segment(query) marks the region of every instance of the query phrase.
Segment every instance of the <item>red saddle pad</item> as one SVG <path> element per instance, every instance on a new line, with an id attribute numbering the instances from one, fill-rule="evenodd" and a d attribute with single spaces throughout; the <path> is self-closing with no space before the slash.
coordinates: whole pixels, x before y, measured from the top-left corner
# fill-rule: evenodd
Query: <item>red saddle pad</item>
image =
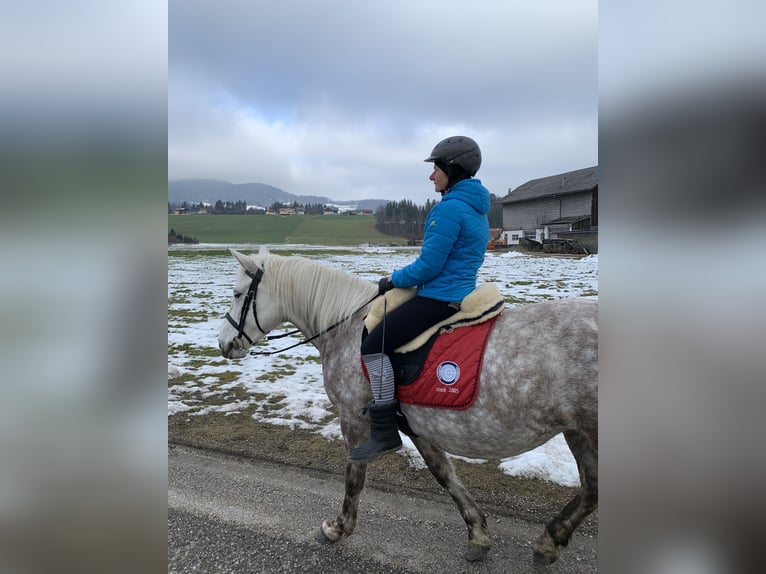
<path id="1" fill-rule="evenodd" d="M 472 326 L 464 327 L 440 334 L 437 338 L 426 360 L 419 376 L 414 382 L 405 386 L 396 386 L 396 397 L 400 402 L 421 406 L 459 410 L 467 409 L 474 403 L 478 394 L 479 378 L 482 366 L 484 353 L 490 331 L 497 317 Z"/>

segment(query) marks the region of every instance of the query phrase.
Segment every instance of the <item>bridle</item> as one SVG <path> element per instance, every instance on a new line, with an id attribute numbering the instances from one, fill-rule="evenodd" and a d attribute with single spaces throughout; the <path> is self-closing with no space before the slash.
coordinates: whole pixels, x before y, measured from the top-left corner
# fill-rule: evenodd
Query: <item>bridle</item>
<path id="1" fill-rule="evenodd" d="M 224 317 L 237 331 L 237 337 L 241 338 L 244 337 L 252 346 L 254 342 L 247 334 L 244 329 L 247 317 L 248 309 L 251 305 L 256 326 L 264 335 L 266 340 L 272 340 L 282 338 L 302 332 L 298 329 L 277 335 L 268 335 L 259 322 L 256 307 L 256 297 L 259 284 L 263 276 L 264 272 L 259 266 L 254 274 L 247 269 L 245 272 L 251 279 L 250 285 L 245 295 L 245 299 L 240 312 L 239 323 L 235 320 L 228 311 Z M 338 326 L 350 318 L 353 314 L 330 326 L 325 330 L 286 348 L 275 351 L 268 352 L 250 351 L 250 355 L 270 355 L 279 353 L 310 342 Z M 365 307 L 375 299 L 378 295 L 376 294 L 373 298 L 359 308 L 354 314 Z"/>
<path id="2" fill-rule="evenodd" d="M 263 276 L 263 270 L 258 267 L 255 273 L 245 270 L 245 273 L 252 279 L 249 287 L 245 295 L 245 298 L 240 313 L 239 322 L 236 322 L 228 311 L 225 317 L 231 325 L 237 329 L 239 338 L 244 337 L 252 346 L 254 342 L 247 334 L 244 330 L 249 306 L 252 304 L 252 310 L 257 329 L 258 328 L 265 336 L 267 332 L 261 327 L 257 316 L 256 303 L 256 297 L 259 284 Z"/>

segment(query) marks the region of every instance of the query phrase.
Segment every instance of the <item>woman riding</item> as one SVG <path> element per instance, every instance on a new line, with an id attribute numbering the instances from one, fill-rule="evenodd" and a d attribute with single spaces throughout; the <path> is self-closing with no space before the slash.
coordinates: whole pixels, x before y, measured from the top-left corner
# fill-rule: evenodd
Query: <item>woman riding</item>
<path id="1" fill-rule="evenodd" d="M 481 150 L 472 138 L 454 135 L 439 142 L 425 161 L 435 164 L 429 179 L 434 183 L 434 190 L 442 195 L 442 200 L 432 208 L 426 220 L 421 254 L 414 262 L 381 279 L 379 283 L 379 294 L 394 288 L 417 287 L 417 295 L 385 316 L 385 320 L 372 330 L 362 342 L 361 355 L 373 390 L 373 399 L 368 405 L 371 421 L 371 434 L 367 443 L 351 450 L 348 457 L 351 462 L 363 463 L 372 462 L 385 452 L 399 448 L 402 443 L 397 429 L 394 370 L 388 355 L 427 328 L 450 317 L 460 309 L 460 303 L 476 286 L 478 270 L 483 262 L 489 237 L 488 212 L 490 208 L 490 193 L 475 176 L 481 164 Z"/>

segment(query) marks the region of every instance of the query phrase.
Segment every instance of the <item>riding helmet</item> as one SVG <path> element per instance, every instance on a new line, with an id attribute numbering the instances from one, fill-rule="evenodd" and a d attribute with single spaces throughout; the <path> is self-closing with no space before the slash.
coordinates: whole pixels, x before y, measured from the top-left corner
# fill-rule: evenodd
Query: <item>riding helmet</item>
<path id="1" fill-rule="evenodd" d="M 441 141 L 434 147 L 429 157 L 424 160 L 426 162 L 442 163 L 448 166 L 453 165 L 458 165 L 472 178 L 481 166 L 481 152 L 477 143 L 471 138 L 464 136 L 452 136 Z"/>

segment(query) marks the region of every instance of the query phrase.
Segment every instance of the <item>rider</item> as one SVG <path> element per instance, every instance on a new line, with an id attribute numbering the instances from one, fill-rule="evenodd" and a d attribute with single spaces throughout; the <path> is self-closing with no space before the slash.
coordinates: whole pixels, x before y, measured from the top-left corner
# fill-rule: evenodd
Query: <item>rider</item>
<path id="1" fill-rule="evenodd" d="M 388 355 L 429 327 L 448 318 L 459 310 L 462 299 L 475 289 L 478 270 L 483 262 L 489 237 L 488 212 L 490 208 L 490 194 L 478 179 L 473 178 L 481 164 L 481 152 L 477 143 L 469 137 L 455 136 L 440 141 L 424 161 L 434 163 L 433 171 L 429 178 L 434 184 L 434 190 L 442 195 L 442 200 L 431 209 L 426 221 L 421 253 L 414 262 L 381 279 L 379 283 L 379 294 L 394 288 L 417 287 L 417 295 L 389 313 L 382 322 L 371 331 L 362 343 L 361 355 L 372 386 L 373 400 L 368 404 L 371 420 L 371 435 L 367 443 L 351 450 L 348 457 L 351 462 L 371 462 L 387 451 L 399 448 L 402 443 L 397 429 L 394 372 Z"/>

